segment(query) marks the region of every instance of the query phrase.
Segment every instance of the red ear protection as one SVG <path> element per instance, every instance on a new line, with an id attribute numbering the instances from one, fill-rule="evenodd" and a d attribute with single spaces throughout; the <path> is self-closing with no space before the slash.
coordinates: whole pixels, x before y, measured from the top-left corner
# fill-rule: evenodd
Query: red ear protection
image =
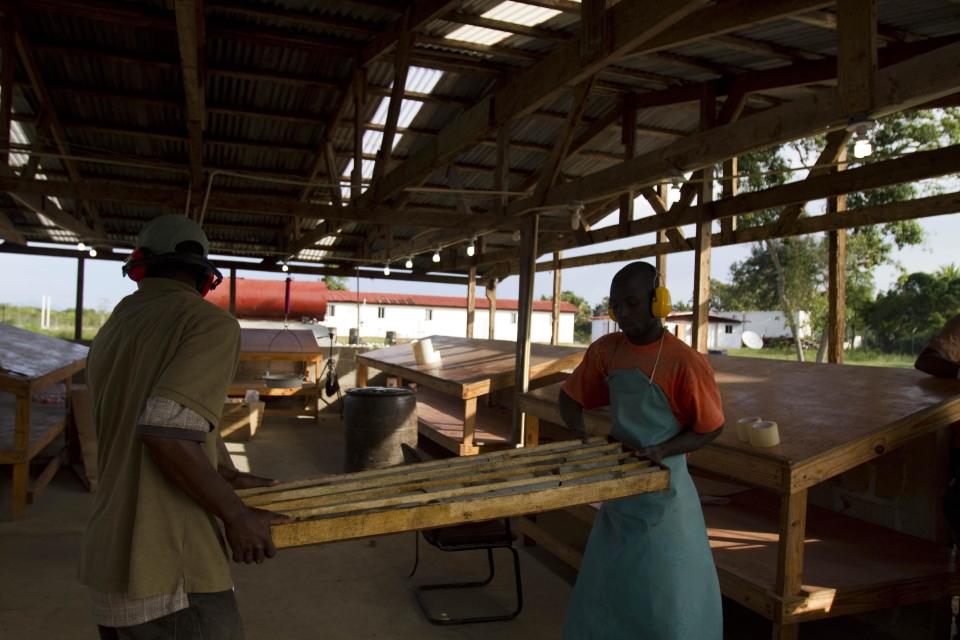
<path id="1" fill-rule="evenodd" d="M 149 249 L 139 248 L 132 252 L 125 262 L 122 268 L 122 273 L 135 282 L 140 282 L 146 275 L 146 263 L 150 255 Z"/>

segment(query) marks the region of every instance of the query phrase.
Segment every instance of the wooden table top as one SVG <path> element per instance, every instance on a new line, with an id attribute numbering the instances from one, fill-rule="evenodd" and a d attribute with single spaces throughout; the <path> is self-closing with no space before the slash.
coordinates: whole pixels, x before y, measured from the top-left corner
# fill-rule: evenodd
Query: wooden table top
<path id="1" fill-rule="evenodd" d="M 241 355 L 248 354 L 270 354 L 278 356 L 294 354 L 299 357 L 304 355 L 311 356 L 321 355 L 321 349 L 312 331 L 305 329 L 286 329 L 241 328 Z"/>
<path id="2" fill-rule="evenodd" d="M 511 341 L 460 338 L 448 336 L 429 336 L 435 351 L 441 354 L 441 365 L 418 365 L 415 360 L 412 345 L 407 343 L 361 354 L 356 358 L 372 367 L 395 374 L 428 387 L 465 398 L 476 397 L 497 389 L 513 386 L 515 374 L 516 343 Z M 557 346 L 535 343 L 531 347 L 530 379 L 552 374 L 577 365 L 585 352 L 585 348 Z"/>
<path id="3" fill-rule="evenodd" d="M 58 381 L 83 368 L 89 347 L 0 323 L 0 388 L 11 390 L 43 385 L 46 378 L 51 377 Z"/>
<path id="4" fill-rule="evenodd" d="M 710 358 L 721 391 L 726 419 L 724 432 L 704 451 L 721 449 L 739 459 L 752 458 L 774 463 L 793 474 L 804 465 L 840 456 L 853 444 L 873 445 L 876 456 L 911 436 L 910 431 L 936 428 L 960 419 L 960 381 L 935 378 L 915 370 L 861 366 L 790 362 L 755 358 L 715 356 Z M 781 444 L 767 448 L 758 448 L 737 439 L 736 424 L 739 418 L 757 416 L 778 422 Z M 560 383 L 532 391 L 524 396 L 526 407 L 540 410 L 555 405 Z M 592 419 L 609 423 L 609 408 L 603 408 L 587 413 Z M 867 460 L 838 461 L 831 468 L 838 473 Z M 811 477 L 807 485 L 824 480 Z"/>

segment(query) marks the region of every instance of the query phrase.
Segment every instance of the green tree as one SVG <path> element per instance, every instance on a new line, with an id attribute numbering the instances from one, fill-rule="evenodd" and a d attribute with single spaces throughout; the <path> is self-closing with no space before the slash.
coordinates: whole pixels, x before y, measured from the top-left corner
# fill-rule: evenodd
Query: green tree
<path id="1" fill-rule="evenodd" d="M 323 281 L 326 285 L 328 290 L 345 291 L 349 290 L 346 278 L 333 276 L 324 276 Z"/>
<path id="2" fill-rule="evenodd" d="M 827 306 L 825 290 L 826 271 L 826 238 L 819 236 L 770 239 L 754 244 L 750 258 L 731 267 L 732 285 L 722 284 L 714 290 L 715 307 L 726 310 L 759 309 L 781 309 L 787 318 L 794 319 L 798 310 L 811 311 L 814 330 L 821 333 L 821 358 L 825 348 Z M 893 249 L 923 243 L 922 229 L 915 220 L 856 228 L 848 232 L 846 275 L 847 279 L 846 303 L 848 326 L 862 325 L 875 288 L 873 273 L 877 266 L 891 263 Z M 848 167 L 873 162 L 903 153 L 928 149 L 960 141 L 960 108 L 902 113 L 880 120 L 870 136 L 876 153 L 860 161 L 853 158 L 851 140 Z M 740 156 L 739 171 L 750 175 L 740 183 L 743 191 L 759 190 L 785 183 L 789 175 L 783 147 L 772 147 Z M 934 185 L 916 185 L 908 183 L 848 194 L 848 208 L 871 206 L 913 198 L 922 190 L 936 190 Z M 798 141 L 789 145 L 809 167 L 825 143 L 821 136 Z M 741 226 L 769 225 L 779 219 L 781 209 L 772 209 L 741 216 Z M 797 339 L 797 358 L 803 360 L 802 347 Z M 795 319 L 790 328 L 798 336 Z"/>
<path id="3" fill-rule="evenodd" d="M 583 298 L 570 291 L 562 291 L 560 298 L 562 302 L 568 302 L 576 306 L 578 310 L 575 316 L 574 329 L 574 336 L 575 342 L 582 344 L 589 344 L 591 337 L 591 317 L 593 313 L 589 303 Z M 541 300 L 549 300 L 553 299 L 541 294 Z"/>
<path id="4" fill-rule="evenodd" d="M 867 307 L 866 319 L 871 332 L 871 340 L 886 351 L 897 351 L 915 354 L 951 318 L 960 313 L 960 276 L 951 265 L 934 274 L 914 273 L 903 277 L 888 291 L 877 296 L 876 300 Z"/>

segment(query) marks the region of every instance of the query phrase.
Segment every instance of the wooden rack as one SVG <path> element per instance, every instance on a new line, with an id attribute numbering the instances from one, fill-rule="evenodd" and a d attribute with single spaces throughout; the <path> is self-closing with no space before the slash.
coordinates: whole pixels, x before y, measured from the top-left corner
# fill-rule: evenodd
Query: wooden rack
<path id="1" fill-rule="evenodd" d="M 278 548 L 314 544 L 528 514 L 666 489 L 669 484 L 669 471 L 619 446 L 597 438 L 586 444 L 573 440 L 532 448 L 505 451 L 287 483 L 278 486 L 241 491 L 246 504 L 291 516 L 292 522 L 273 526 L 273 538 Z"/>

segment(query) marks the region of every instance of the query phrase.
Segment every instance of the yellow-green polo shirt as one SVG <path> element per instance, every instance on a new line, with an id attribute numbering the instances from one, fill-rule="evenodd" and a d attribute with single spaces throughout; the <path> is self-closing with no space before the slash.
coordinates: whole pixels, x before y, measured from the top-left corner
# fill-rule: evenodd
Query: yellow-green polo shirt
<path id="1" fill-rule="evenodd" d="M 87 359 L 87 373 L 98 439 L 99 485 L 94 502 L 94 510 L 83 536 L 80 569 L 81 582 L 96 590 L 111 593 L 125 593 L 134 598 L 174 593 L 181 581 L 186 592 L 215 592 L 233 588 L 225 544 L 219 521 L 165 478 L 142 443 L 137 423 L 148 396 L 166 397 L 198 413 L 213 425 L 202 446 L 212 466 L 217 466 L 216 433 L 227 388 L 235 373 L 239 356 L 239 326 L 231 314 L 207 302 L 189 285 L 167 278 L 146 278 L 139 283 L 138 291 L 122 299 L 94 340 Z"/>

